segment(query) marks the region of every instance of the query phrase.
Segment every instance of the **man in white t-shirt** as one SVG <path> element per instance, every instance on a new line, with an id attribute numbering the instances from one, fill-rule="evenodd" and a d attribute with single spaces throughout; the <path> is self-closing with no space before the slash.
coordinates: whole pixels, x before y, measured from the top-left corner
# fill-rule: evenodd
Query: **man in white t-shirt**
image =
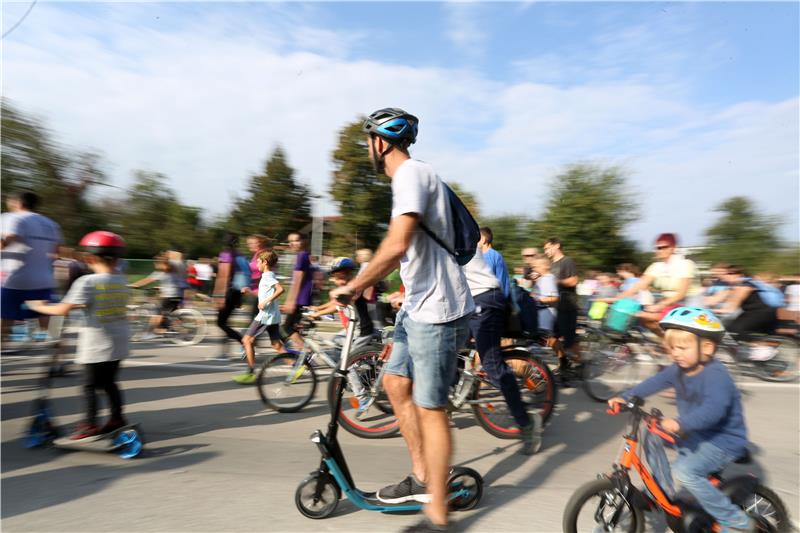
<path id="1" fill-rule="evenodd" d="M 7 202 L 8 212 L 2 214 L 0 221 L 2 228 L 2 264 L 0 268 L 0 300 L 3 339 L 7 338 L 14 321 L 39 317 L 41 327 L 45 329 L 48 317 L 39 315 L 23 306 L 26 300 L 50 300 L 55 282 L 52 265 L 62 238 L 59 225 L 47 217 L 34 212 L 40 198 L 33 192 L 10 193 Z"/>
<path id="2" fill-rule="evenodd" d="M 634 297 L 638 293 L 652 288 L 657 297 L 655 303 L 647 306 L 637 315 L 643 325 L 660 336 L 664 336 L 658 322 L 672 310 L 683 305 L 699 305 L 700 286 L 697 282 L 695 263 L 675 253 L 677 245 L 677 236 L 671 233 L 664 233 L 657 237 L 654 250 L 657 261 L 650 265 L 637 283 L 618 295 L 617 299 Z"/>
<path id="3" fill-rule="evenodd" d="M 425 511 L 427 519 L 412 527 L 410 531 L 442 531 L 447 527 L 447 479 L 451 449 L 450 433 L 446 409 L 449 387 L 455 375 L 457 352 L 467 339 L 469 318 L 475 307 L 463 272 L 453 256 L 421 229 L 421 224 L 443 241 L 453 244 L 454 236 L 448 197 L 443 183 L 429 164 L 409 158 L 408 148 L 416 139 L 418 119 L 400 109 L 389 108 L 376 111 L 364 122 L 364 130 L 368 135 L 369 152 L 377 173 L 383 173 L 392 179 L 393 207 L 388 232 L 367 268 L 345 287 L 332 291 L 333 297 L 357 294 L 378 282 L 400 265 L 400 275 L 405 288 L 405 301 L 396 319 L 393 350 L 383 381 L 411 455 L 413 473 L 399 483 L 379 490 L 376 497 L 387 504 L 411 501 L 428 502 Z"/>

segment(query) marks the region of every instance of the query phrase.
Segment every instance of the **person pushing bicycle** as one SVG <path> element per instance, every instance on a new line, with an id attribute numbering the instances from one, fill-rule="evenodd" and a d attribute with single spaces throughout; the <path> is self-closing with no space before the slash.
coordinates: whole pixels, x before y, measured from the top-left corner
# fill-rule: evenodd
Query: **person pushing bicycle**
<path id="1" fill-rule="evenodd" d="M 677 441 L 679 454 L 672 466 L 676 479 L 722 527 L 722 532 L 755 532 L 755 522 L 709 481 L 708 475 L 720 470 L 746 453 L 748 441 L 740 395 L 725 366 L 713 356 L 725 333 L 722 323 L 711 311 L 699 308 L 679 307 L 668 313 L 658 324 L 665 332 L 665 343 L 674 364 L 617 397 L 607 400 L 610 407 L 626 402 L 634 396 L 643 398 L 668 388 L 675 388 L 678 418 L 664 418 L 661 423 L 664 430 L 680 435 Z"/>

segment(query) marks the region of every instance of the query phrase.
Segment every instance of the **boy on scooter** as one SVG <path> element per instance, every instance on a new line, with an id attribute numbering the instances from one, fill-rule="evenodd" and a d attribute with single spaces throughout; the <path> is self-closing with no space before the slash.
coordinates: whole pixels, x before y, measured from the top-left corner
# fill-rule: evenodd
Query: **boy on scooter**
<path id="1" fill-rule="evenodd" d="M 616 403 L 624 403 L 633 396 L 644 398 L 667 388 L 675 388 L 678 411 L 678 419 L 666 418 L 660 423 L 664 430 L 678 434 L 678 457 L 674 462 L 672 468 L 678 481 L 719 524 L 722 532 L 755 532 L 755 522 L 709 481 L 708 475 L 723 468 L 746 453 L 748 441 L 739 392 L 724 365 L 712 357 L 726 330 L 719 319 L 707 309 L 680 307 L 666 315 L 659 324 L 665 331 L 665 343 L 675 363 L 616 398 L 612 398 L 607 402 L 612 409 Z"/>
<path id="2" fill-rule="evenodd" d="M 29 308 L 41 314 L 56 316 L 67 315 L 72 309 L 81 308 L 85 314 L 85 324 L 81 329 L 78 340 L 76 363 L 84 364 L 86 375 L 85 393 L 87 404 L 86 419 L 80 423 L 70 439 L 75 440 L 95 440 L 108 433 L 127 425 L 122 412 L 122 396 L 117 383 L 117 374 L 120 362 L 129 352 L 129 329 L 127 315 L 128 292 L 126 276 L 115 273 L 114 268 L 126 245 L 120 236 L 106 231 L 95 231 L 84 236 L 79 244 L 87 253 L 86 261 L 93 273 L 78 278 L 60 303 L 49 304 L 45 301 L 26 301 Z M 97 425 L 97 402 L 96 389 L 103 389 L 109 397 L 111 416 L 100 429 Z"/>

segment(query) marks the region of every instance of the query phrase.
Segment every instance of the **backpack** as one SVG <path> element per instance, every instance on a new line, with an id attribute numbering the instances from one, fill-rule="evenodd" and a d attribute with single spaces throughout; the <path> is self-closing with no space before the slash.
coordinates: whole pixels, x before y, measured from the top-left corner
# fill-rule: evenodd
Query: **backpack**
<path id="1" fill-rule="evenodd" d="M 244 288 L 250 286 L 252 278 L 252 274 L 249 263 L 245 257 L 237 254 L 234 259 L 233 264 L 233 274 L 231 282 L 231 288 L 239 291 Z"/>
<path id="2" fill-rule="evenodd" d="M 447 195 L 451 213 L 454 237 L 454 245 L 452 249 L 442 240 L 433 233 L 424 223 L 420 222 L 420 226 L 428 235 L 432 239 L 454 257 L 459 266 L 464 266 L 474 257 L 480 236 L 479 226 L 469 211 L 457 195 L 447 184 L 443 183 Z"/>
<path id="3" fill-rule="evenodd" d="M 773 308 L 781 308 L 786 305 L 784 295 L 780 290 L 762 281 L 758 280 L 750 279 L 750 283 L 755 287 L 761 300 L 767 305 Z"/>

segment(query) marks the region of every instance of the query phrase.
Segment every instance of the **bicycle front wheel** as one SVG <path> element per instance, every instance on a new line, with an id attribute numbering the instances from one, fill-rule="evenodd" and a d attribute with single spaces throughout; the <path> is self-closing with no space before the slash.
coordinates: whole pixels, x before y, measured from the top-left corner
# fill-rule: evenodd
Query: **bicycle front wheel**
<path id="1" fill-rule="evenodd" d="M 288 413 L 295 412 L 306 406 L 313 398 L 316 388 L 316 376 L 312 367 L 305 362 L 304 354 L 282 353 L 269 358 L 263 365 L 257 377 L 257 390 L 263 403 L 279 412 Z"/>
<path id="2" fill-rule="evenodd" d="M 583 388 L 590 397 L 599 402 L 604 402 L 630 388 L 636 381 L 638 377 L 637 363 L 634 355 L 626 344 L 616 341 L 609 337 L 603 336 L 590 343 L 591 350 L 583 367 Z"/>
<path id="3" fill-rule="evenodd" d="M 644 531 L 644 519 L 642 511 L 625 500 L 615 488 L 613 482 L 609 479 L 603 478 L 587 483 L 578 489 L 569 500 L 565 508 L 562 525 L 563 533 L 592 533 L 597 531 L 610 532 L 639 533 Z"/>
<path id="4" fill-rule="evenodd" d="M 204 339 L 206 327 L 206 320 L 200 312 L 194 309 L 183 308 L 175 311 L 168 316 L 170 320 L 169 331 L 170 340 L 176 345 L 183 346 L 198 344 Z"/>
<path id="5" fill-rule="evenodd" d="M 374 439 L 391 437 L 399 432 L 399 423 L 381 383 L 383 364 L 382 349 L 376 347 L 366 349 L 350 355 L 347 366 L 347 371 L 339 416 L 340 426 L 349 432 L 361 438 Z M 328 388 L 328 401 L 332 410 L 335 402 L 336 385 L 338 377 L 332 373 Z M 365 409 L 361 409 L 363 402 L 367 402 Z"/>

